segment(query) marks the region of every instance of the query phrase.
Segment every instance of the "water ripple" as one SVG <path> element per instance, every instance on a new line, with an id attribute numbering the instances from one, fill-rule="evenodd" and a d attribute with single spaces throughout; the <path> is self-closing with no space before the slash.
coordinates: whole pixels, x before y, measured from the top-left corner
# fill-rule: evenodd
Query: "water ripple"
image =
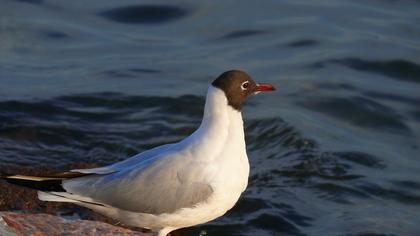
<path id="1" fill-rule="evenodd" d="M 249 37 L 262 34 L 266 32 L 265 31 L 259 30 L 237 30 L 232 32 L 231 32 L 223 36 L 222 39 L 236 39 L 240 38 Z"/>
<path id="2" fill-rule="evenodd" d="M 397 131 L 407 133 L 411 132 L 410 128 L 404 123 L 404 117 L 402 116 L 390 107 L 370 99 L 358 96 L 342 98 L 336 97 L 335 98 L 321 97 L 306 100 L 302 102 L 298 102 L 298 104 L 312 110 L 318 111 L 338 119 L 346 121 L 356 126 L 384 131 L 385 130 L 394 132 Z"/>
<path id="3" fill-rule="evenodd" d="M 99 15 L 114 22 L 130 24 L 152 24 L 163 23 L 173 21 L 185 17 L 189 13 L 186 9 L 175 6 L 165 5 L 136 5 L 130 6 L 120 7 L 104 11 L 99 13 Z"/>
<path id="4" fill-rule="evenodd" d="M 322 66 L 326 63 L 333 63 L 343 65 L 351 68 L 356 70 L 374 73 L 384 75 L 388 77 L 393 78 L 399 80 L 407 81 L 416 83 L 420 83 L 420 65 L 410 61 L 400 59 L 390 60 L 379 60 L 375 61 L 371 60 L 367 60 L 360 58 L 346 58 L 342 59 L 334 59 L 323 62 L 317 63 L 317 66 Z"/>

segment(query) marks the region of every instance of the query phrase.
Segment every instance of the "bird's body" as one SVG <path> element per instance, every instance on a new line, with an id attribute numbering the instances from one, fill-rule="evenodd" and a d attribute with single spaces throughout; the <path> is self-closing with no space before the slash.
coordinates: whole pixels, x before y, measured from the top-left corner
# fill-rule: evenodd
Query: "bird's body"
<path id="1" fill-rule="evenodd" d="M 86 207 L 109 217 L 116 219 L 127 225 L 151 229 L 160 236 L 164 236 L 175 229 L 192 226 L 210 221 L 222 215 L 234 206 L 241 194 L 246 189 L 249 173 L 249 165 L 246 150 L 242 117 L 240 110 L 229 104 L 236 102 L 229 95 L 226 88 L 216 81 L 208 89 L 202 123 L 196 131 L 188 137 L 178 143 L 163 145 L 141 153 L 126 160 L 109 166 L 91 169 L 84 169 L 72 170 L 71 173 L 80 173 L 78 177 L 49 177 L 51 182 L 57 180 L 60 185 L 53 188 L 41 188 L 38 195 L 40 200 L 50 201 L 69 202 Z M 28 185 L 29 178 L 8 176 L 5 179 L 18 184 L 23 181 Z"/>

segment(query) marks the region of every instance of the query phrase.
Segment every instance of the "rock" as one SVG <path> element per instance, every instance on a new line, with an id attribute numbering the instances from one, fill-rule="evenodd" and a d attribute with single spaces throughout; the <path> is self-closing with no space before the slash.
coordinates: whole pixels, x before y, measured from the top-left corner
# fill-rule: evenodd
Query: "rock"
<path id="1" fill-rule="evenodd" d="M 132 230 L 116 226 L 103 222 L 84 220 L 68 220 L 61 217 L 47 214 L 32 214 L 8 212 L 0 212 L 0 235 L 3 236 L 53 236 L 57 235 L 78 236 L 82 235 L 95 236 L 117 235 L 122 236 L 130 235 L 143 236 L 150 236 L 150 234 Z"/>

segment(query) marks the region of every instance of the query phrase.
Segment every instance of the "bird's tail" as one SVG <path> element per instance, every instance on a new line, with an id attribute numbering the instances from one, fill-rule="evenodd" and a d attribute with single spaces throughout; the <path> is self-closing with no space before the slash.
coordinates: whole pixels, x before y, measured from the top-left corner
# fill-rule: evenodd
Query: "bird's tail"
<path id="1" fill-rule="evenodd" d="M 16 175 L 12 175 L 6 174 L 0 175 L 0 178 L 3 179 L 9 183 L 38 190 L 43 191 L 65 192 L 62 186 L 62 181 L 67 179 L 85 176 L 90 174 L 74 172 L 64 172 L 60 173 L 40 176 Z"/>
<path id="2" fill-rule="evenodd" d="M 38 191 L 38 199 L 42 201 L 57 202 L 65 202 L 78 203 L 78 201 L 73 199 L 68 198 L 63 196 L 61 196 L 58 194 L 56 194 L 49 192 Z"/>
<path id="3" fill-rule="evenodd" d="M 54 174 L 39 176 L 18 175 L 14 175 L 6 174 L 0 175 L 0 179 L 3 179 L 8 182 L 12 184 L 38 190 L 38 196 L 39 200 L 45 201 L 60 202 L 70 202 L 93 209 L 95 207 L 99 209 L 106 207 L 105 204 L 100 203 L 90 198 L 75 194 L 69 193 L 62 187 L 63 180 L 86 176 L 94 174 L 90 173 L 84 173 L 69 171 L 71 172 L 65 172 Z"/>

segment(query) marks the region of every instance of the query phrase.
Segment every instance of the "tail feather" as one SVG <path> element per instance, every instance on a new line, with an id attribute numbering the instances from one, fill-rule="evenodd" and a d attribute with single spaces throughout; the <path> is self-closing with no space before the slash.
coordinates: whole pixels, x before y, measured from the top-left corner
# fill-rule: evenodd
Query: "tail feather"
<path id="1" fill-rule="evenodd" d="M 88 206 L 98 206 L 107 207 L 107 205 L 96 201 L 88 197 L 85 197 L 80 195 L 63 192 L 48 192 L 38 191 L 38 199 L 42 201 L 63 202 L 67 202 L 74 203 L 79 205 Z"/>
<path id="2" fill-rule="evenodd" d="M 66 202 L 77 203 L 78 201 L 61 196 L 41 191 L 38 191 L 38 199 L 42 201 L 59 202 Z"/>
<path id="3" fill-rule="evenodd" d="M 75 172 L 64 172 L 62 173 L 54 174 L 41 176 L 37 176 L 15 175 L 4 175 L 0 176 L 1 179 L 3 179 L 9 183 L 38 190 L 43 191 L 48 191 L 63 192 L 67 191 L 62 187 L 62 181 L 66 179 L 80 177 L 85 176 L 90 174 L 81 173 Z"/>
<path id="4" fill-rule="evenodd" d="M 65 190 L 62 186 L 62 179 L 55 179 L 37 180 L 33 180 L 25 178 L 21 179 L 19 178 L 9 177 L 5 177 L 7 178 L 2 178 L 9 183 L 38 190 L 43 191 L 55 191 L 60 192 Z"/>
<path id="5" fill-rule="evenodd" d="M 16 185 L 38 190 L 38 198 L 43 201 L 64 202 L 68 202 L 86 206 L 86 205 L 105 206 L 104 204 L 96 202 L 91 198 L 69 193 L 63 188 L 62 184 L 63 180 L 91 175 L 94 175 L 91 173 L 67 172 L 62 173 L 40 176 L 14 175 L 0 175 L 0 179 L 3 179 L 8 182 Z"/>

